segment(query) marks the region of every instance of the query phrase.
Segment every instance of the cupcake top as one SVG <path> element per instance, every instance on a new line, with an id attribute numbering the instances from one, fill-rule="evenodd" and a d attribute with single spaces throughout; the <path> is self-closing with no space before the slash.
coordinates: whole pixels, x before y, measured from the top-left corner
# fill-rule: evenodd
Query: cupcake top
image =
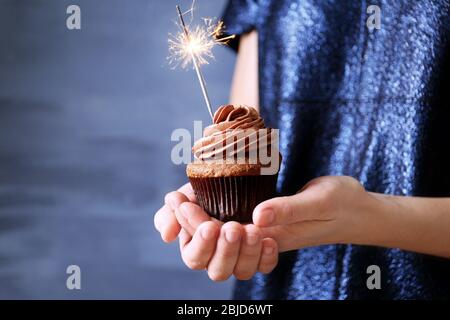
<path id="1" fill-rule="evenodd" d="M 258 163 L 259 150 L 262 148 L 270 149 L 270 135 L 271 129 L 266 129 L 263 120 L 256 109 L 248 106 L 243 106 L 223 105 L 214 113 L 213 124 L 205 128 L 203 137 L 196 142 L 192 149 L 194 156 L 197 160 L 204 161 L 211 163 L 224 163 L 224 159 L 227 163 Z"/>

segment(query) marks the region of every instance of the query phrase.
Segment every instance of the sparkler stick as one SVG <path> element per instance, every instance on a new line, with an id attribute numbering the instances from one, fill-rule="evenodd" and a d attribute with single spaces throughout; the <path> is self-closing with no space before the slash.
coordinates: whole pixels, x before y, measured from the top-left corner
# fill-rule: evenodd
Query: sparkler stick
<path id="1" fill-rule="evenodd" d="M 190 48 L 190 50 L 189 50 L 193 63 L 196 72 L 201 88 L 209 113 L 213 121 L 213 114 L 210 99 L 206 88 L 206 84 L 198 63 L 197 57 L 194 51 L 194 48 Z M 181 11 L 179 5 L 176 6 L 177 11 L 184 34 L 188 43 L 191 41 L 189 33 L 184 21 L 182 12 Z"/>

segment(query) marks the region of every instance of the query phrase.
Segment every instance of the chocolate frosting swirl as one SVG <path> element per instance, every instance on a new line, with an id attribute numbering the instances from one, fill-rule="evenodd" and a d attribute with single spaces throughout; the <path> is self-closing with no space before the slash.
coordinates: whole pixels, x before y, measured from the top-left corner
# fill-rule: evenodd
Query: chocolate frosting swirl
<path id="1" fill-rule="evenodd" d="M 265 129 L 264 121 L 259 115 L 257 110 L 248 106 L 243 106 L 223 105 L 215 112 L 213 120 L 214 123 L 204 129 L 203 138 L 199 139 L 194 145 L 192 150 L 196 159 L 207 161 L 221 160 L 239 157 L 243 155 L 247 158 L 261 147 L 270 147 L 270 129 Z"/>

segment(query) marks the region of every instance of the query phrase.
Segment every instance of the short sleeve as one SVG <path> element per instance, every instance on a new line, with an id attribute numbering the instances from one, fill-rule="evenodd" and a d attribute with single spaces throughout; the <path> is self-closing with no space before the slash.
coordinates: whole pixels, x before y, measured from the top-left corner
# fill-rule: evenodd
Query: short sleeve
<path id="1" fill-rule="evenodd" d="M 258 11 L 258 5 L 257 0 L 229 0 L 226 6 L 222 15 L 222 19 L 224 23 L 225 27 L 225 35 L 230 35 L 235 34 L 236 38 L 229 42 L 229 46 L 234 49 L 237 50 L 240 35 L 247 33 L 256 28 L 257 17 Z"/>

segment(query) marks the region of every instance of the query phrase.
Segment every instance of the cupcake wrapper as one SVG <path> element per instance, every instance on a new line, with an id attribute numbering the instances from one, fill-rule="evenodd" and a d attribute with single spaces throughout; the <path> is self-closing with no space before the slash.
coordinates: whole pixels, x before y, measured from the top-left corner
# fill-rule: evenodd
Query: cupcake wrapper
<path id="1" fill-rule="evenodd" d="M 261 175 L 259 176 L 247 176 L 225 177 L 203 178 L 196 178 L 190 177 L 189 179 L 200 205 L 209 215 L 223 222 L 230 221 L 247 222 L 251 222 L 253 210 L 259 203 L 275 196 L 277 175 Z"/>

